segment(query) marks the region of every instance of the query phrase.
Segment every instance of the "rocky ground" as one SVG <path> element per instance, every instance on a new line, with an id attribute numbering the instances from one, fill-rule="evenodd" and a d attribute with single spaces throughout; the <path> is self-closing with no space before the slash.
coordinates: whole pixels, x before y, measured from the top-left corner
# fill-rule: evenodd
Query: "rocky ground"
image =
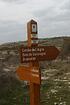
<path id="1" fill-rule="evenodd" d="M 46 69 L 44 69 L 42 73 L 43 73 L 43 77 L 44 77 L 42 81 L 41 94 L 41 101 L 42 105 L 47 105 L 45 104 L 50 105 L 70 105 L 70 61 L 68 61 L 64 60 L 66 61 L 61 61 L 54 63 L 56 62 L 52 62 L 52 63 L 49 68 L 48 66 Z"/>

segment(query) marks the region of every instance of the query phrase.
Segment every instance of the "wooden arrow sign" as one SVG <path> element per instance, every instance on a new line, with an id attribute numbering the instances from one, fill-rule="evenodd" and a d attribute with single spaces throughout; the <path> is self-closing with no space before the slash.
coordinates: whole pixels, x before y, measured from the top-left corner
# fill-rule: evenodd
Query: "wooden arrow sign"
<path id="1" fill-rule="evenodd" d="M 20 80 L 24 80 L 29 81 L 33 83 L 40 84 L 41 83 L 41 79 L 40 72 L 38 68 L 28 67 L 23 66 L 19 66 L 16 71 L 18 76 Z"/>
<path id="2" fill-rule="evenodd" d="M 56 59 L 57 55 L 58 57 L 59 51 L 55 46 L 36 46 L 38 47 L 34 46 L 36 47 L 33 46 L 31 47 L 21 47 L 20 51 L 21 55 L 21 63 L 33 62 L 38 61 L 51 60 L 52 60 Z"/>

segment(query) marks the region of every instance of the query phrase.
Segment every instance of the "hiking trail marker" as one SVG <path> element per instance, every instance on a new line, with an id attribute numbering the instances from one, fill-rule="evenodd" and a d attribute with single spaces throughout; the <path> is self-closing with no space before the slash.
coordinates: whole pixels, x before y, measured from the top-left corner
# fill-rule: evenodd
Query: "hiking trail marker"
<path id="1" fill-rule="evenodd" d="M 27 28 L 28 42 L 28 46 L 21 46 L 20 50 L 21 62 L 22 66 L 19 66 L 16 71 L 18 76 L 21 80 L 24 80 L 29 81 L 30 87 L 30 105 L 40 105 L 40 92 L 41 76 L 41 72 L 39 68 L 39 61 L 52 60 L 56 59 L 56 58 L 58 55 L 59 54 L 59 50 L 54 46 L 38 46 L 38 31 L 37 22 L 33 20 L 29 21 L 27 24 Z M 24 65 L 26 62 L 27 66 Z"/>
<path id="2" fill-rule="evenodd" d="M 17 73 L 19 77 L 21 80 L 25 80 L 33 83 L 40 84 L 41 80 L 40 82 L 40 73 L 39 75 L 40 71 L 39 73 L 39 68 L 35 67 L 33 69 L 33 67 L 19 66 L 18 70 L 17 68 Z"/>
<path id="3" fill-rule="evenodd" d="M 26 63 L 29 62 L 27 63 L 32 62 L 41 61 L 50 60 L 54 60 L 57 56 L 59 53 L 58 49 L 54 46 L 34 46 L 36 47 L 33 46 L 31 47 L 21 47 L 20 51 L 21 53 L 21 61 L 22 63 Z"/>

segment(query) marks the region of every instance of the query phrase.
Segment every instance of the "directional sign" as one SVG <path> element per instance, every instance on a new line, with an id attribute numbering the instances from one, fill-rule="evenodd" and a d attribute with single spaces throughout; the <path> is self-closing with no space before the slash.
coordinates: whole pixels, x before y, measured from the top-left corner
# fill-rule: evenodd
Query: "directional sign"
<path id="1" fill-rule="evenodd" d="M 24 46 L 20 48 L 20 50 L 21 62 L 23 66 L 19 66 L 16 71 L 18 76 L 20 80 L 24 80 L 29 81 L 30 85 L 30 105 L 40 105 L 40 89 L 41 79 L 41 75 L 40 71 L 41 72 L 39 68 L 39 61 L 49 60 L 53 60 L 56 59 L 57 55 L 58 57 L 59 51 L 55 46 L 39 46 L 40 43 L 38 43 L 38 29 L 37 22 L 33 20 L 32 20 L 28 22 L 27 25 L 27 30 L 28 42 L 28 46 L 24 47 Z M 26 65 L 23 64 L 25 63 Z"/>
<path id="2" fill-rule="evenodd" d="M 55 46 L 34 46 L 36 47 L 32 46 L 34 47 L 21 47 L 20 51 L 21 53 L 21 63 L 33 62 L 38 61 L 51 60 L 52 60 L 56 59 L 57 55 L 58 57 L 59 51 Z"/>
<path id="3" fill-rule="evenodd" d="M 20 80 L 24 80 L 29 81 L 33 83 L 40 84 L 41 83 L 41 79 L 40 72 L 38 68 L 28 67 L 23 66 L 19 66 L 17 70 L 16 69 L 17 74 L 20 79 Z"/>

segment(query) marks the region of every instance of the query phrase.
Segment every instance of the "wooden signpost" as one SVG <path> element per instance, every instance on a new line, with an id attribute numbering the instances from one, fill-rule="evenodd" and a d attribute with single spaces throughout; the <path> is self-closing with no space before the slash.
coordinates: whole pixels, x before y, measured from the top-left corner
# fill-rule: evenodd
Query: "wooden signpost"
<path id="1" fill-rule="evenodd" d="M 59 51 L 55 46 L 38 46 L 38 31 L 37 22 L 33 20 L 29 21 L 27 24 L 27 28 L 28 42 L 28 46 L 24 47 L 26 46 L 21 46 L 20 50 L 21 58 L 21 62 L 23 65 L 23 66 L 19 66 L 17 70 L 16 69 L 17 73 L 17 74 L 21 80 L 25 80 L 29 81 L 30 87 L 30 105 L 40 105 L 40 92 L 41 76 L 41 72 L 39 68 L 39 61 L 49 60 L 53 60 L 56 59 L 57 55 L 58 57 Z M 25 66 L 24 67 L 24 63 L 28 64 L 29 62 L 29 66 Z"/>

